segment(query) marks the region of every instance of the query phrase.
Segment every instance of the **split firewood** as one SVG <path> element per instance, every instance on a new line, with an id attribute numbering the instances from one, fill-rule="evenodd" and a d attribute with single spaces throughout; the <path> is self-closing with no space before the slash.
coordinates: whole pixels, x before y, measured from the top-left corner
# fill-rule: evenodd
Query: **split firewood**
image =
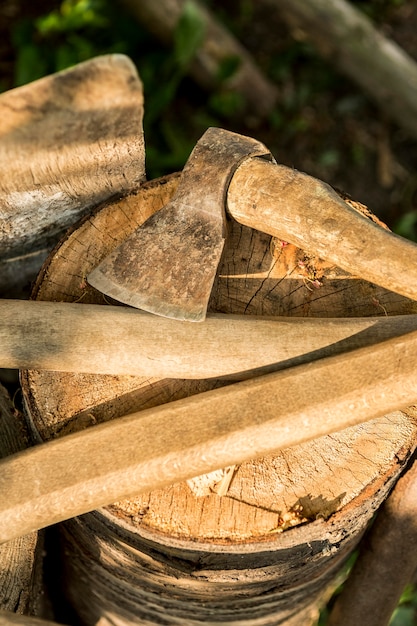
<path id="1" fill-rule="evenodd" d="M 142 126 L 143 108 L 142 86 L 132 62 L 124 55 L 109 55 L 96 58 L 0 95 L 0 290 L 6 290 L 9 297 L 15 297 L 25 284 L 34 278 L 47 254 L 65 230 L 80 217 L 109 197 L 132 191 L 144 180 L 144 146 Z"/>
<path id="2" fill-rule="evenodd" d="M 231 468 L 215 476 L 203 476 L 197 481 L 183 482 L 130 498 L 65 522 L 58 526 L 63 547 L 62 580 L 64 594 L 84 624 L 110 624 L 141 619 L 154 624 L 163 619 L 184 623 L 251 621 L 263 626 L 275 619 L 289 626 L 317 624 L 318 606 L 328 598 L 340 567 L 355 547 L 416 445 L 417 415 L 414 406 L 385 416 Z M 230 314 L 318 317 L 396 315 L 416 312 L 417 303 L 362 280 L 298 248 L 232 221 L 222 261 L 213 289 L 208 311 Z M 36 437 L 45 441 L 125 415 L 228 384 L 216 378 L 188 381 L 178 378 L 85 375 L 30 370 L 21 373 L 24 399 Z M 104 296 L 81 279 L 149 216 L 170 201 L 178 185 L 177 175 L 143 184 L 138 193 L 107 204 L 70 232 L 50 257 L 38 278 L 33 296 L 39 300 L 81 301 L 86 304 L 109 304 Z M 291 393 L 283 394 L 279 407 L 291 406 Z M 313 379 L 306 384 L 306 395 L 314 385 Z M 123 581 L 113 574 L 123 568 Z M 108 223 L 115 224 L 111 234 Z"/>
<path id="3" fill-rule="evenodd" d="M 34 617 L 30 617 L 17 614 L 16 613 L 0 611 L 0 626 L 58 626 L 57 622 L 46 621 L 42 619 Z"/>

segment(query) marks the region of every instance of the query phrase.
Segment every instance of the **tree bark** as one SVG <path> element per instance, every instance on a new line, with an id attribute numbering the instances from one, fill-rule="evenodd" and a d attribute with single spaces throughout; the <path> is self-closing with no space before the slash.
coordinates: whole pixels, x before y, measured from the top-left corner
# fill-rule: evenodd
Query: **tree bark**
<path id="1" fill-rule="evenodd" d="M 130 191 L 144 180 L 144 146 L 142 126 L 143 108 L 142 86 L 132 62 L 122 54 L 99 57 L 0 95 L 0 159 L 3 165 L 0 186 L 0 290 L 14 298 L 35 277 L 48 253 L 66 229 L 95 205 L 110 197 Z"/>
<path id="2" fill-rule="evenodd" d="M 1 610 L 23 615 L 40 614 L 43 590 L 42 575 L 42 563 L 43 533 L 34 532 L 18 539 L 10 541 L 0 545 L 0 624 L 2 624 Z M 0 447 L 0 457 L 5 457 L 29 446 L 29 435 L 22 415 L 14 408 L 6 390 L 0 385 L 0 424 L 1 428 Z"/>
<path id="3" fill-rule="evenodd" d="M 296 37 L 310 40 L 321 56 L 359 85 L 363 90 L 386 114 L 413 137 L 417 138 L 417 63 L 410 57 L 394 42 L 388 39 L 374 27 L 371 21 L 362 13 L 345 0 L 317 0 L 313 3 L 301 0 L 263 0 L 273 9 L 279 11 L 288 23 Z"/>
<path id="4" fill-rule="evenodd" d="M 190 0 L 204 27 L 204 36 L 202 42 L 190 64 L 189 72 L 198 85 L 209 91 L 218 90 L 233 91 L 243 97 L 246 116 L 254 120 L 263 118 L 271 113 L 277 101 L 278 90 L 262 73 L 249 53 L 215 17 L 208 9 L 198 2 Z M 161 0 L 157 2 L 150 0 L 121 0 L 122 4 L 151 32 L 161 41 L 165 44 L 172 45 L 175 30 L 185 5 L 186 0 Z M 220 79 L 222 63 L 230 59 L 235 59 L 238 63 L 237 71 L 223 81 Z"/>
<path id="5" fill-rule="evenodd" d="M 147 622 L 235 624 L 313 624 L 318 614 L 318 605 L 327 599 L 340 567 L 359 541 L 368 524 L 415 447 L 417 431 L 417 414 L 412 408 L 287 449 L 278 454 L 117 503 L 61 524 L 63 582 L 68 599 L 86 625 L 123 625 Z M 359 279 L 299 249 L 231 221 L 223 259 L 210 301 L 210 311 L 251 315 L 278 315 L 324 317 L 416 313 L 417 303 Z M 128 376 L 104 376 L 31 371 L 21 372 L 26 409 L 35 434 L 41 441 L 228 383 L 222 379 L 205 379 L 192 381 Z M 120 242 L 172 197 L 178 182 L 177 175 L 144 184 L 136 193 L 100 208 L 65 238 L 49 259 L 35 286 L 34 298 L 104 304 L 111 303 L 82 279 Z"/>
<path id="6" fill-rule="evenodd" d="M 405 587 L 411 580 L 417 566 L 417 460 L 415 460 L 407 472 L 399 479 L 392 492 L 379 511 L 375 522 L 363 545 L 358 559 L 333 609 L 328 622 L 328 626 L 355 626 L 363 622 L 370 626 L 388 626 L 393 613 L 398 604 Z"/>

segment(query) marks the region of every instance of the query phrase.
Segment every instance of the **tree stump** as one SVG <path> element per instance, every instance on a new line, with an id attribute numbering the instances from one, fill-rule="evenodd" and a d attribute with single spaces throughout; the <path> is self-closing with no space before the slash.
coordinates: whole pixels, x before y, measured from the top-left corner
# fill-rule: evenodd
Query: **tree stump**
<path id="1" fill-rule="evenodd" d="M 415 447 L 417 428 L 417 408 L 411 407 L 360 425 L 234 468 L 117 503 L 60 524 L 65 593 L 85 625 L 176 624 L 312 624 L 317 617 L 319 604 L 325 600 L 343 563 L 354 550 L 375 510 L 379 507 Z M 359 279 L 291 245 L 231 222 L 225 251 L 211 297 L 210 310 L 227 313 L 324 317 L 386 315 L 416 312 L 417 304 Z M 33 431 L 41 441 L 127 414 L 229 383 L 216 379 L 193 381 L 26 371 L 21 374 L 26 409 Z M 114 304 L 87 284 L 85 277 L 111 250 L 149 216 L 167 202 L 177 187 L 177 175 L 144 184 L 138 191 L 102 207 L 76 227 L 52 253 L 37 280 L 34 293 L 36 299 L 91 303 Z"/>
<path id="2" fill-rule="evenodd" d="M 0 545 L 0 611 L 8 611 L 22 615 L 36 615 L 40 613 L 43 599 L 42 565 L 43 533 L 34 532 L 27 535 Z M 0 444 L 0 459 L 25 448 L 29 446 L 29 435 L 24 418 L 14 407 L 5 388 L 0 385 L 0 427 L 1 431 Z"/>

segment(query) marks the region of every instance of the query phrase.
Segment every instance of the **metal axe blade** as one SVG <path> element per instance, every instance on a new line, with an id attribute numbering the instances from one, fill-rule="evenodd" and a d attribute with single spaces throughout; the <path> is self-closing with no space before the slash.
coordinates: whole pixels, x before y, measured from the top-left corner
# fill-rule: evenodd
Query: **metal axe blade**
<path id="1" fill-rule="evenodd" d="M 238 165 L 249 156 L 263 156 L 273 161 L 272 156 L 263 144 L 255 140 L 215 128 L 210 128 L 199 141 L 190 156 L 183 171 L 177 192 L 169 203 L 152 216 L 95 268 L 86 279 L 92 286 L 115 299 L 135 307 L 164 316 L 181 320 L 200 321 L 205 319 L 208 302 L 224 245 L 226 230 L 225 210 L 228 185 Z"/>

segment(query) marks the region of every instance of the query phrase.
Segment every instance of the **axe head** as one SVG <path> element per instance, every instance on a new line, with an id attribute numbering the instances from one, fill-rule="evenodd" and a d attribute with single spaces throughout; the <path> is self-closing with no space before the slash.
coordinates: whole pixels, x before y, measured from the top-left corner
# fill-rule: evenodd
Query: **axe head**
<path id="1" fill-rule="evenodd" d="M 171 201 L 153 215 L 107 257 L 87 277 L 88 282 L 94 287 L 111 297 L 132 306 L 160 315 L 180 320 L 201 321 L 205 319 L 208 302 L 224 246 L 226 227 L 225 209 L 227 189 L 234 172 L 241 162 L 250 156 L 264 156 L 269 154 L 265 146 L 256 140 L 216 128 L 210 128 L 197 143 L 184 168 L 177 191 Z"/>
<path id="2" fill-rule="evenodd" d="M 222 208 L 219 204 L 217 216 L 193 211 L 192 207 L 182 205 L 174 200 L 153 215 L 94 269 L 88 277 L 88 282 L 98 290 L 126 304 L 163 316 L 180 320 L 201 321 L 205 319 L 208 301 L 224 245 Z"/>

